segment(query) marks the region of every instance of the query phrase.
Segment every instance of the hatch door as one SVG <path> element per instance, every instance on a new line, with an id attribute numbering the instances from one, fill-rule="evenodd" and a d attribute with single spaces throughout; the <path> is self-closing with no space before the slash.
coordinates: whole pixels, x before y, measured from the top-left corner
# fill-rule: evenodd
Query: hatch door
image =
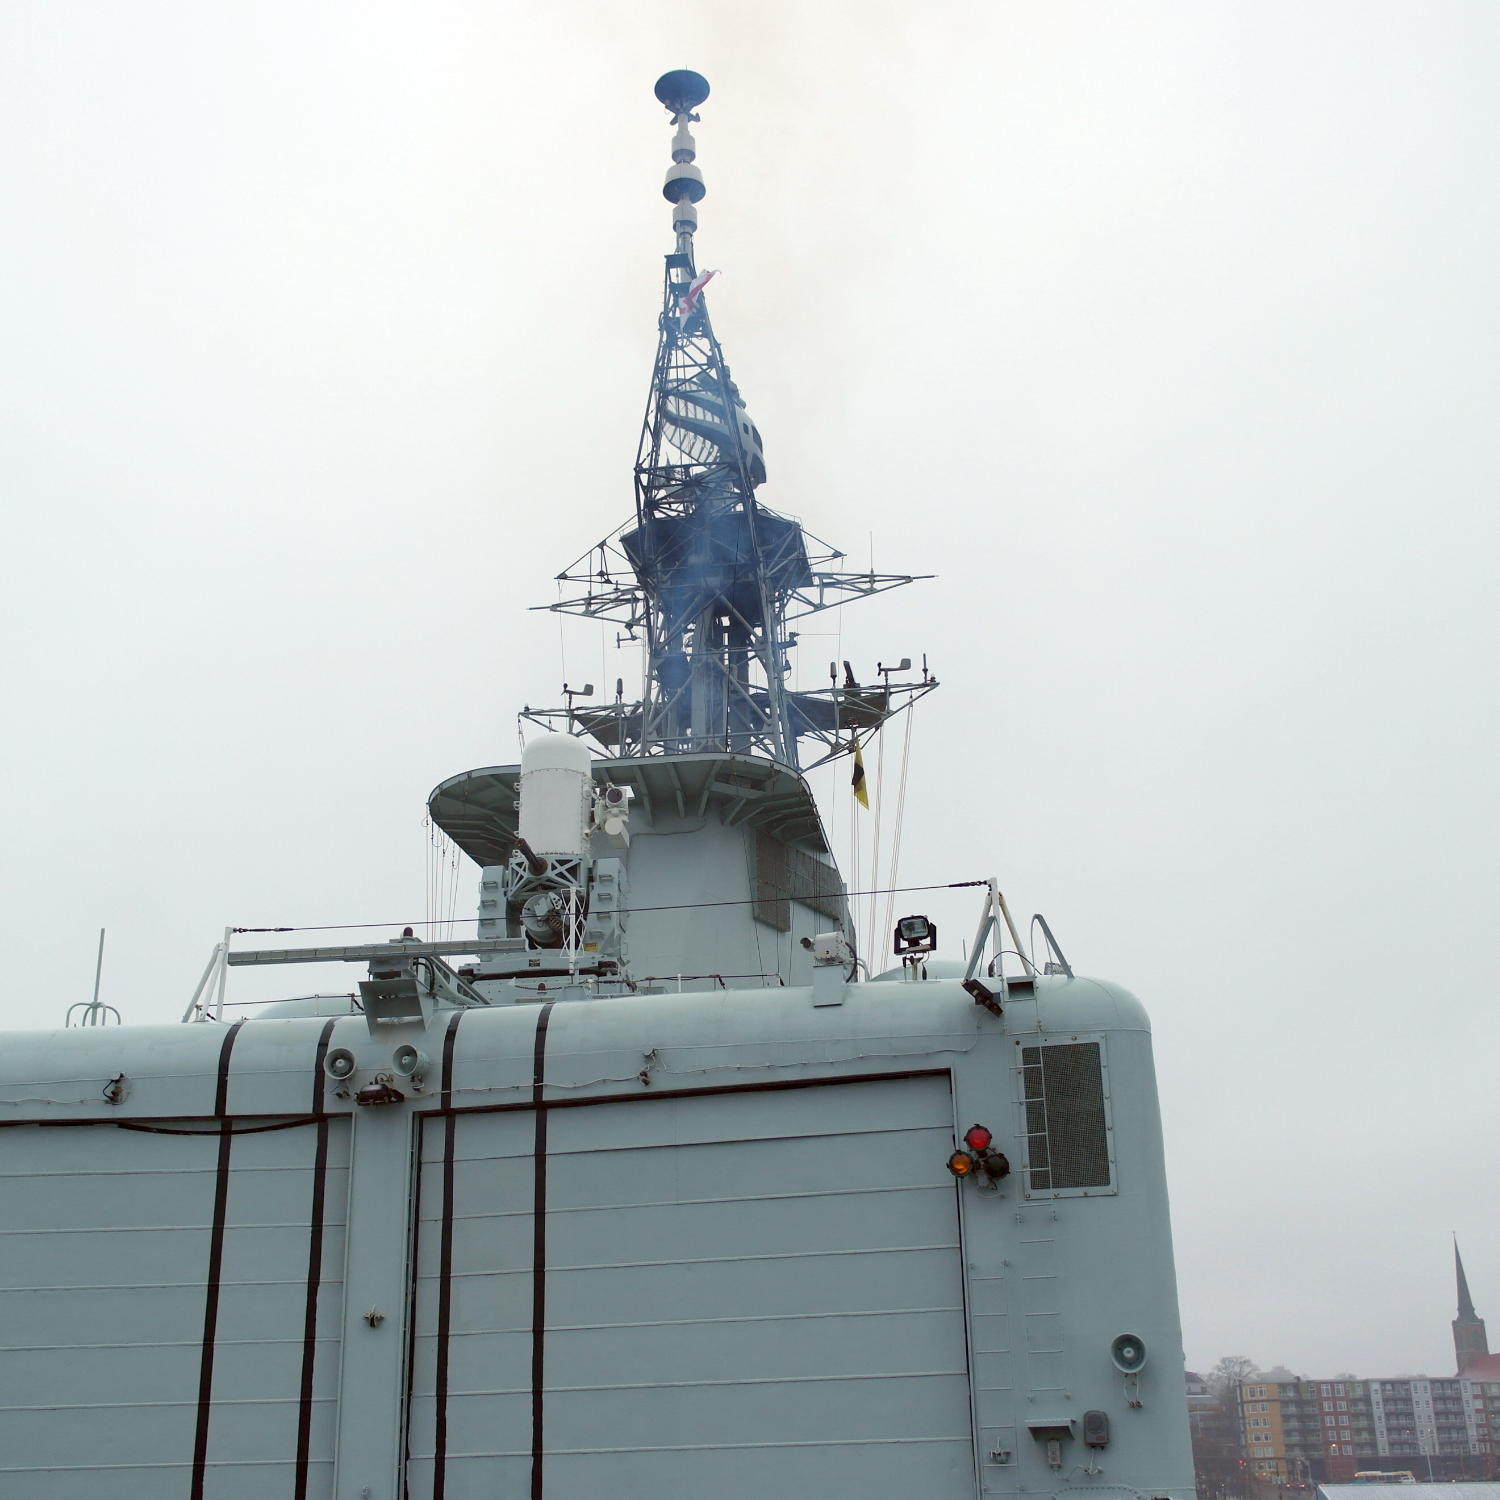
<path id="1" fill-rule="evenodd" d="M 414 1498 L 441 1493 L 448 1500 L 489 1495 L 745 1497 L 857 1494 L 865 1500 L 974 1496 L 974 1475 L 955 1188 L 944 1167 L 954 1131 L 947 1076 L 549 1108 L 542 1158 L 532 1111 L 471 1114 L 427 1121 L 423 1132 L 409 1474 Z M 541 1236 L 533 1210 L 540 1197 L 547 1210 Z"/>

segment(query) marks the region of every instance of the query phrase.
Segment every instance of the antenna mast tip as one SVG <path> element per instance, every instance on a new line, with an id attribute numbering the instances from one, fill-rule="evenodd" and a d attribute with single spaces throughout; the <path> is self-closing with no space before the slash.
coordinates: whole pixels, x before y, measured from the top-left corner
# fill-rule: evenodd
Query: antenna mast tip
<path id="1" fill-rule="evenodd" d="M 710 90 L 709 82 L 700 74 L 686 68 L 668 72 L 659 78 L 654 87 L 655 97 L 674 115 L 687 115 L 708 97 Z"/>

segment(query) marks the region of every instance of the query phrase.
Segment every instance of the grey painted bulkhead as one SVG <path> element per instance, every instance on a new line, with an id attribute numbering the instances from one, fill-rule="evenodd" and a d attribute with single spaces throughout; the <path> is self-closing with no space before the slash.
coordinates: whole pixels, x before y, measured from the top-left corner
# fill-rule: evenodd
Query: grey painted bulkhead
<path id="1" fill-rule="evenodd" d="M 740 989 L 810 982 L 813 957 L 803 942 L 823 930 L 852 931 L 842 876 L 834 864 L 812 791 L 797 772 L 762 758 L 716 752 L 592 762 L 594 784 L 623 787 L 633 794 L 626 840 L 592 834 L 591 854 L 616 858 L 624 865 L 625 940 L 632 983 L 657 989 L 718 987 Z M 480 937 L 503 937 L 507 931 L 499 893 L 503 867 L 516 845 L 520 765 L 471 770 L 441 783 L 428 798 L 431 817 L 481 869 Z M 534 986 L 494 986 L 485 993 L 494 1002 L 538 999 Z M 819 901 L 764 899 L 776 891 L 825 898 Z"/>
<path id="2" fill-rule="evenodd" d="M 353 1087 L 390 1064 L 363 1020 L 260 1020 L 242 1024 L 12 1034 L 0 1058 L 5 1184 L 0 1289 L 9 1353 L 1 1364 L 0 1493 L 69 1500 L 112 1487 L 136 1495 L 396 1500 L 500 1495 L 961 1497 L 1061 1493 L 1191 1496 L 1179 1333 L 1149 1032 L 1137 1001 L 1108 984 L 1048 976 L 995 1019 L 952 982 L 850 984 L 840 1005 L 815 1007 L 806 987 L 439 1011 L 424 1043 L 429 1073 L 400 1103 L 361 1107 L 335 1095 L 317 1060 L 327 1046 L 347 1046 L 360 1061 Z M 1028 1168 L 1025 1051 L 1096 1043 L 1105 1116 L 1103 1185 L 1038 1189 Z M 984 1122 L 1016 1168 L 995 1190 L 947 1174 L 955 1133 Z M 1116 1332 L 1144 1339 L 1150 1358 L 1138 1377 L 1122 1376 L 1109 1357 Z M 1086 1451 L 1079 1435 L 1085 1410 L 1108 1413 L 1110 1446 Z M 1030 1426 L 1072 1424 L 1056 1470 Z M 105 1086 L 124 1075 L 124 1099 L 107 1103 Z"/>

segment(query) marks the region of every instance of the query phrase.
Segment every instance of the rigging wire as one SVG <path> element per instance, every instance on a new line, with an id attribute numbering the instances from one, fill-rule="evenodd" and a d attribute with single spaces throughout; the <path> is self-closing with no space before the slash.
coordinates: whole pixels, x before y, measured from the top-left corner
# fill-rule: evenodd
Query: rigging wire
<path id="1" fill-rule="evenodd" d="M 876 741 L 876 784 L 874 804 L 873 846 L 870 869 L 872 883 L 880 880 L 880 861 L 883 814 L 884 745 L 883 722 L 875 731 L 873 737 Z M 865 951 L 873 955 L 876 950 L 876 927 L 879 904 L 878 900 L 870 900 L 868 912 L 868 946 Z"/>
<path id="2" fill-rule="evenodd" d="M 979 887 L 989 885 L 985 878 L 959 881 L 853 891 L 830 890 L 825 892 L 793 893 L 781 898 L 806 904 L 818 901 L 830 901 L 845 897 L 861 897 Z M 253 927 L 239 926 L 230 929 L 236 934 L 353 930 L 395 927 L 413 925 L 411 919 L 386 921 L 330 924 L 313 924 Z M 719 900 L 621 908 L 628 913 L 705 909 L 709 908 L 760 904 L 760 897 Z M 480 917 L 465 917 L 436 922 L 430 925 L 462 925 L 480 922 Z"/>
<path id="3" fill-rule="evenodd" d="M 449 857 L 450 871 L 450 883 L 446 922 L 452 922 L 456 911 L 461 872 L 459 862 L 459 850 L 455 841 L 445 834 Z"/>
<path id="4" fill-rule="evenodd" d="M 845 604 L 841 601 L 833 610 L 835 631 L 835 663 L 830 664 L 833 677 L 834 744 L 839 743 L 842 715 L 842 698 L 840 694 L 836 662 L 842 659 L 842 640 Z M 836 865 L 837 859 L 838 815 L 841 803 L 838 791 L 838 770 L 830 769 L 828 848 Z M 857 885 L 858 881 L 851 870 L 850 884 Z M 834 768 L 838 765 L 838 758 L 834 757 L 831 764 Z M 851 796 L 850 813 L 856 810 Z M 852 924 L 854 913 L 850 907 L 849 916 Z"/>
<path id="5" fill-rule="evenodd" d="M 452 924 L 456 910 L 460 880 L 459 851 L 455 842 L 432 821 L 429 811 L 423 818 L 423 827 L 426 833 L 424 853 L 425 899 L 426 919 L 423 925 L 428 928 Z"/>
<path id="6" fill-rule="evenodd" d="M 876 748 L 876 790 L 873 810 L 874 818 L 871 842 L 870 879 L 873 884 L 879 882 L 881 831 L 883 805 L 881 793 L 881 780 L 883 773 L 883 737 L 880 732 L 882 725 L 878 725 L 866 738 L 867 743 L 872 739 L 878 741 Z M 869 942 L 868 952 L 874 953 L 877 901 L 869 900 L 866 913 Z M 871 529 L 868 533 L 869 576 L 874 577 L 874 535 Z M 858 871 L 854 878 L 858 883 Z"/>
<path id="7" fill-rule="evenodd" d="M 424 836 L 424 908 L 426 919 L 426 925 L 432 925 L 437 914 L 434 910 L 433 894 L 432 847 L 432 825 L 430 812 L 425 812 L 422 821 Z"/>
<path id="8" fill-rule="evenodd" d="M 857 888 L 860 884 L 861 876 L 860 852 L 861 836 L 859 806 L 851 779 L 847 792 L 849 807 L 850 861 L 850 883 Z M 850 918 L 856 948 L 861 925 L 860 918 L 862 913 L 851 907 Z M 857 736 L 851 729 L 851 736 L 857 741 Z"/>
<path id="9" fill-rule="evenodd" d="M 903 830 L 915 704 L 907 708 L 893 829 L 890 862 L 887 878 L 892 888 L 886 897 L 884 930 L 888 933 L 892 931 L 894 923 L 894 883 L 898 876 Z"/>

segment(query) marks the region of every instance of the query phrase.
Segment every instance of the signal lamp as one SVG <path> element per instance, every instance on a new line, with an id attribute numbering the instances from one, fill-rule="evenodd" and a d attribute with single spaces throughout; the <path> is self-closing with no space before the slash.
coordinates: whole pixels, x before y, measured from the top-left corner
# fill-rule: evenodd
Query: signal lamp
<path id="1" fill-rule="evenodd" d="M 359 1090 L 355 1097 L 355 1103 L 362 1106 L 390 1104 L 404 1101 L 405 1095 L 393 1087 L 389 1080 L 389 1075 L 379 1074 L 376 1079 Z"/>
<path id="2" fill-rule="evenodd" d="M 932 952 L 936 946 L 937 936 L 936 925 L 924 916 L 915 915 L 901 918 L 896 925 L 893 946 L 895 953 L 899 954 Z"/>
<path id="3" fill-rule="evenodd" d="M 966 1147 L 973 1152 L 984 1152 L 991 1144 L 993 1140 L 992 1132 L 988 1128 L 976 1123 L 966 1131 L 963 1140 Z"/>
<path id="4" fill-rule="evenodd" d="M 1002 1008 L 993 991 L 976 977 L 961 981 L 961 986 L 974 1000 L 976 1004 L 985 1008 L 998 1017 L 1003 1014 Z"/>
<path id="5" fill-rule="evenodd" d="M 1011 1166 L 1008 1159 L 1003 1153 L 995 1151 L 985 1151 L 982 1156 L 980 1163 L 987 1177 L 993 1182 L 997 1182 L 1010 1174 Z"/>
<path id="6" fill-rule="evenodd" d="M 964 1178 L 971 1174 L 976 1164 L 975 1157 L 965 1150 L 955 1150 L 947 1160 L 947 1167 L 951 1174 L 958 1178 Z"/>

